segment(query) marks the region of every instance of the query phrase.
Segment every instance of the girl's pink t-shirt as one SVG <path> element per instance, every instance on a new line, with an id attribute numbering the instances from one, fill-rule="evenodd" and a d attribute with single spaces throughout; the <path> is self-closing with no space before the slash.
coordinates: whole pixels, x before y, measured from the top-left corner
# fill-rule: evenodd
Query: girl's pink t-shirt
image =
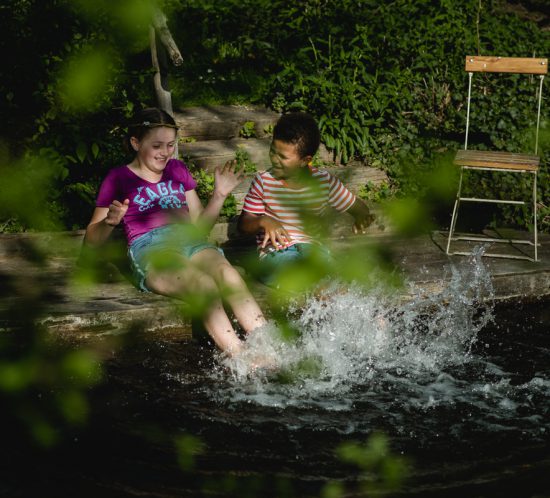
<path id="1" fill-rule="evenodd" d="M 101 184 L 96 203 L 96 207 L 107 207 L 115 200 L 122 202 L 126 199 L 130 201 L 128 210 L 122 222 L 129 245 L 138 237 L 156 228 L 180 221 L 189 221 L 189 213 L 185 192 L 196 188 L 196 183 L 185 164 L 179 160 L 170 159 L 164 170 L 160 181 L 156 183 L 149 182 L 139 177 L 129 169 L 126 165 L 115 168 L 109 172 Z"/>

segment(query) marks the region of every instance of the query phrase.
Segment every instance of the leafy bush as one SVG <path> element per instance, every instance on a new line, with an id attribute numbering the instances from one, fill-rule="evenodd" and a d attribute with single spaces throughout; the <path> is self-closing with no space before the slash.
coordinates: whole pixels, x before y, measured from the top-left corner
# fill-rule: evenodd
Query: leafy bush
<path id="1" fill-rule="evenodd" d="M 194 99 L 192 91 L 203 92 L 199 84 L 207 74 L 219 76 L 204 95 L 207 100 L 217 91 L 219 95 L 231 95 L 238 87 L 251 98 L 264 103 L 278 111 L 307 110 L 318 118 L 324 143 L 342 163 L 358 157 L 386 170 L 400 193 L 413 191 L 417 196 L 429 195 L 415 176 L 417 170 L 430 172 L 439 152 L 460 148 L 465 127 L 467 76 L 464 70 L 464 55 L 477 53 L 527 57 L 549 53 L 550 35 L 528 20 L 522 19 L 495 1 L 440 2 L 399 0 L 389 3 L 353 0 L 334 2 L 307 1 L 298 7 L 282 1 L 212 1 L 206 2 L 187 2 L 185 7 L 177 5 L 178 16 L 174 18 L 177 38 L 192 54 L 179 81 L 187 90 L 178 92 L 180 98 Z M 484 74 L 474 83 L 483 95 L 471 117 L 476 129 L 470 141 L 471 147 L 528 151 L 534 116 L 523 109 L 532 109 L 537 81 L 527 78 L 499 82 Z M 513 217 L 503 209 L 509 223 L 524 225 L 524 216 Z M 550 193 L 547 183 L 539 182 L 539 196 L 542 200 Z M 548 151 L 543 148 L 543 178 L 548 167 Z"/>
<path id="2" fill-rule="evenodd" d="M 465 125 L 466 74 L 463 69 L 465 55 L 478 53 L 528 57 L 549 54 L 550 33 L 509 11 L 498 0 L 468 0 L 461 2 L 346 0 L 335 2 L 308 0 L 297 5 L 281 0 L 167 0 L 163 2 L 174 37 L 184 55 L 184 66 L 171 69 L 174 104 L 261 102 L 278 111 L 306 109 L 318 118 L 323 141 L 341 163 L 357 157 L 388 172 L 398 192 L 414 190 L 420 197 L 426 193 L 419 182 L 404 173 L 404 157 L 419 170 L 429 170 L 438 152 L 460 148 Z M 117 2 L 10 0 L 2 8 L 0 23 L 5 39 L 16 40 L 17 50 L 3 47 L 5 65 L 11 69 L 0 82 L 3 141 L 17 158 L 22 149 L 52 148 L 63 160 L 66 173 L 59 177 L 55 197 L 48 202 L 67 228 L 83 226 L 92 210 L 91 199 L 107 169 L 125 161 L 117 143 L 122 131 L 117 126 L 135 106 L 154 105 L 147 28 L 151 4 L 148 0 Z M 522 110 L 533 103 L 536 82 L 524 77 L 501 83 L 486 75 L 475 79 L 475 87 L 483 92 L 472 115 L 471 147 L 528 151 L 532 139 L 533 115 Z M 542 180 L 548 176 L 548 146 L 542 145 Z M 539 180 L 539 199 L 549 198 L 549 182 Z M 517 218 L 504 208 L 509 223 L 523 223 L 523 215 Z M 245 126 L 243 133 L 249 135 L 254 131 Z"/>

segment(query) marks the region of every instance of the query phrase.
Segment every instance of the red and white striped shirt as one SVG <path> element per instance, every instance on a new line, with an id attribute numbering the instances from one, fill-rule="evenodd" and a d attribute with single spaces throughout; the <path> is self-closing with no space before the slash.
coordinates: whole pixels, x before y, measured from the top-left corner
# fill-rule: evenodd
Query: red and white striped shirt
<path id="1" fill-rule="evenodd" d="M 329 206 L 341 212 L 347 211 L 354 203 L 356 199 L 355 195 L 346 188 L 340 180 L 326 171 L 310 167 L 311 175 L 311 182 L 298 189 L 290 188 L 285 181 L 274 178 L 269 171 L 257 173 L 244 200 L 243 211 L 258 215 L 266 215 L 280 222 L 292 239 L 289 245 L 299 243 L 316 243 L 315 234 L 311 233 L 311 220 L 322 216 Z M 261 256 L 274 248 L 268 243 L 265 249 L 260 248 L 264 234 L 259 232 L 256 238 Z M 308 225 L 310 233 L 305 230 L 304 225 Z"/>

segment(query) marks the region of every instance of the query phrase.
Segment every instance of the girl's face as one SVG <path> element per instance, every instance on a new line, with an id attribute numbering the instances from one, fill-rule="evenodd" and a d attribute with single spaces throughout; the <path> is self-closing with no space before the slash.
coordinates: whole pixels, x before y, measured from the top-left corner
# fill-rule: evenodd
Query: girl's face
<path id="1" fill-rule="evenodd" d="M 167 163 L 173 156 L 176 145 L 176 129 L 168 127 L 157 127 L 152 129 L 140 140 L 132 136 L 130 140 L 132 146 L 136 152 L 136 158 L 140 167 L 155 173 L 162 173 Z"/>

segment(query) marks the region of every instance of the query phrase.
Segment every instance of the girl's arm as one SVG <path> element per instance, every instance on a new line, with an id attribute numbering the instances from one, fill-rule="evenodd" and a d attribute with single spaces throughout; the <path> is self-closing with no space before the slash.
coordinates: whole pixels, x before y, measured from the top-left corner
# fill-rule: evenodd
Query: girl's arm
<path id="1" fill-rule="evenodd" d="M 206 207 L 204 209 L 195 190 L 186 191 L 186 199 L 188 204 L 191 220 L 196 223 L 197 222 L 202 225 L 209 231 L 216 221 L 223 206 L 225 200 L 233 190 L 244 178 L 243 169 L 236 169 L 236 160 L 228 161 L 221 169 L 216 167 L 215 174 L 215 184 L 214 191 Z"/>
<path id="2" fill-rule="evenodd" d="M 122 220 L 128 209 L 129 201 L 127 198 L 123 203 L 114 200 L 108 208 L 104 207 L 96 207 L 89 224 L 88 224 L 84 238 L 84 243 L 90 246 L 98 246 L 104 243 L 111 234 L 113 230 Z"/>

